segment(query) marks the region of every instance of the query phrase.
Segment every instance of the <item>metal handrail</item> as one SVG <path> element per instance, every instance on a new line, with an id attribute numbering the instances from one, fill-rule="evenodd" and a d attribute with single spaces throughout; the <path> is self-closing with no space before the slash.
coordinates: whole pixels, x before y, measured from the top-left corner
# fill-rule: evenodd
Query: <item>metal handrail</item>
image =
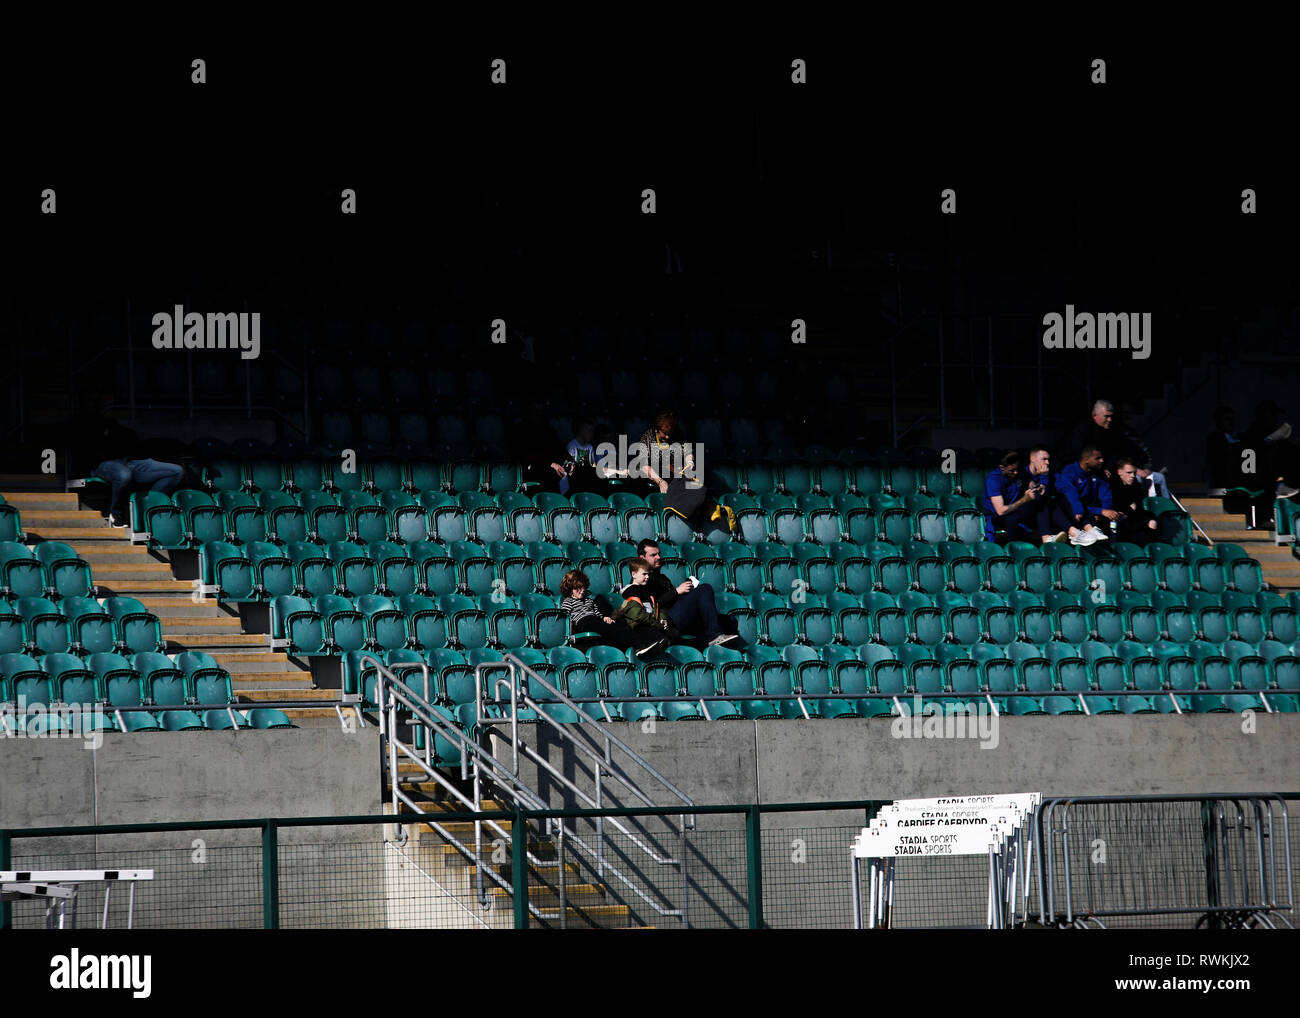
<path id="1" fill-rule="evenodd" d="M 1208 545 L 1213 546 L 1215 542 L 1210 537 L 1195 519 L 1194 515 L 1186 508 L 1176 494 L 1171 489 L 1169 498 L 1178 506 L 1179 510 L 1185 513 L 1196 529 L 1206 541 Z"/>
<path id="2" fill-rule="evenodd" d="M 509 834 L 493 820 L 475 820 L 475 845 L 472 851 L 401 790 L 397 766 L 398 753 L 416 763 L 431 780 L 447 789 L 456 799 L 476 812 L 481 811 L 481 778 L 484 768 L 495 784 L 528 809 L 543 809 L 546 805 L 518 779 L 517 759 L 513 770 L 433 710 L 429 700 L 418 695 L 395 674 L 400 670 L 419 668 L 422 672 L 426 697 L 430 689 L 429 667 L 426 662 L 386 665 L 371 655 L 363 655 L 359 665 L 364 670 L 373 664 L 377 671 L 376 696 L 382 737 L 387 740 L 387 760 L 395 818 L 400 816 L 399 803 L 406 805 L 476 867 L 476 882 L 480 901 L 486 905 L 485 878 L 513 893 L 513 885 L 483 863 L 482 824 L 505 840 Z M 468 798 L 431 765 L 431 750 L 435 730 L 460 748 L 463 776 L 471 758 L 474 762 L 474 796 Z M 596 858 L 599 876 L 610 874 L 663 916 L 685 917 L 685 909 L 665 909 L 647 895 L 617 868 L 603 858 L 603 818 L 597 822 L 602 843 L 594 850 L 575 833 L 566 833 L 579 849 Z M 428 731 L 424 759 L 396 737 L 397 710 L 401 702 Z M 682 861 L 664 858 L 645 846 L 615 818 L 610 820 L 659 863 L 685 866 Z M 555 777 L 590 802 L 580 788 L 552 769 Z M 529 901 L 528 908 L 533 917 L 544 918 L 543 912 Z M 642 792 L 619 777 L 649 805 L 654 806 Z M 527 860 L 537 865 L 543 861 L 529 851 Z M 566 877 L 561 871 L 562 888 Z M 395 821 L 398 830 L 405 825 Z M 515 748 L 519 746 L 516 729 Z"/>
<path id="3" fill-rule="evenodd" d="M 603 806 L 603 774 L 614 777 L 646 805 L 655 805 L 643 791 L 624 776 L 610 769 L 613 763 L 610 747 L 616 745 L 649 774 L 689 806 L 694 803 L 638 754 L 615 736 L 605 732 L 605 752 L 603 757 L 577 739 L 570 730 L 549 716 L 541 703 L 519 688 L 518 673 L 523 671 L 581 716 L 585 716 L 573 700 L 513 654 L 507 654 L 502 662 L 484 662 L 476 667 L 477 716 L 483 715 L 482 676 L 487 669 L 508 669 L 509 679 L 498 679 L 493 688 L 493 699 L 499 702 L 498 692 L 505 682 L 510 684 L 511 713 L 509 718 L 485 722 L 492 725 L 509 722 L 511 729 L 511 742 L 515 757 L 514 773 L 517 778 L 520 751 L 581 800 L 596 808 Z M 591 796 L 518 737 L 518 713 L 521 697 L 524 705 L 546 721 L 575 752 L 592 760 L 596 783 L 595 796 Z M 568 835 L 580 849 L 594 856 L 598 877 L 603 879 L 607 872 L 616 878 L 662 915 L 685 918 L 686 831 L 694 828 L 694 817 L 682 813 L 677 833 L 683 842 L 679 859 L 664 856 L 645 843 L 616 817 L 608 818 L 611 824 L 657 864 L 681 867 L 683 874 L 683 903 L 680 909 L 665 909 L 650 898 L 604 857 L 604 817 L 597 820 L 598 847 L 593 851 L 575 831 Z"/>
<path id="4" fill-rule="evenodd" d="M 484 881 L 488 879 L 509 890 L 510 883 L 482 863 L 482 829 L 484 823 L 503 840 L 511 840 L 508 832 L 493 820 L 475 820 L 475 846 L 472 852 L 439 823 L 414 800 L 401 791 L 397 763 L 398 753 L 416 763 L 430 780 L 446 788 L 454 798 L 475 812 L 480 812 L 482 799 L 481 772 L 483 765 L 501 787 L 510 789 L 518 802 L 533 808 L 544 807 L 544 803 L 518 782 L 490 753 L 436 713 L 427 699 L 422 698 L 396 676 L 397 670 L 421 668 L 426 694 L 430 688 L 429 670 L 426 662 L 385 665 L 372 655 L 363 655 L 360 664 L 363 670 L 372 662 L 377 670 L 376 695 L 382 738 L 387 742 L 388 752 L 385 758 L 388 767 L 396 828 L 404 833 L 399 803 L 406 805 L 459 852 L 476 865 L 476 886 L 481 904 L 486 906 L 488 899 Z M 467 773 L 469 759 L 474 759 L 473 798 L 468 797 L 432 766 L 432 744 L 435 731 L 459 747 L 462 763 L 462 778 Z M 396 713 L 400 701 L 428 731 L 424 759 L 396 737 Z M 535 864 L 543 860 L 526 851 L 527 860 Z M 540 917 L 540 913 L 530 904 L 530 912 Z M 385 687 L 388 692 L 388 703 L 385 707 Z"/>
<path id="5" fill-rule="evenodd" d="M 609 746 L 616 746 L 650 776 L 661 784 L 685 805 L 694 805 L 693 800 L 673 784 L 638 753 L 619 738 L 606 731 L 601 734 L 606 746 L 605 759 L 606 763 L 612 762 Z M 539 673 L 530 667 L 514 654 L 506 653 L 502 662 L 483 662 L 476 666 L 476 676 L 484 669 L 509 665 L 527 674 L 531 681 L 536 680 L 547 690 L 556 695 L 558 701 L 583 714 L 578 704 L 565 693 L 550 683 Z M 628 787 L 648 805 L 656 805 L 637 788 L 629 783 Z M 518 682 L 512 669 L 512 695 L 517 695 Z M 700 699 L 693 696 L 682 699 Z M 481 712 L 481 700 L 479 706 Z"/>

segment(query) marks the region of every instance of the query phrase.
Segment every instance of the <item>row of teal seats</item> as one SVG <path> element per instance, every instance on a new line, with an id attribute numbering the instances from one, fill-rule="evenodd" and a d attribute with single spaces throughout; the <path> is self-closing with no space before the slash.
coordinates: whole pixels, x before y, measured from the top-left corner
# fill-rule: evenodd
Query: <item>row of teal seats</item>
<path id="1" fill-rule="evenodd" d="M 206 492 L 184 489 L 171 496 L 148 492 L 135 493 L 130 501 L 133 533 L 146 536 L 153 546 L 164 549 L 194 548 L 211 539 L 238 542 L 309 540 L 323 544 L 338 540 L 454 541 L 471 540 L 634 542 L 643 538 L 681 543 L 699 539 L 719 544 L 738 539 L 752 544 L 772 540 L 787 544 L 808 541 L 825 544 L 841 540 L 865 543 L 880 538 L 898 543 L 909 540 L 978 542 L 984 540 L 984 518 L 965 495 L 944 496 L 941 506 L 927 496 L 800 495 L 723 496 L 721 501 L 734 509 L 738 528 L 734 536 L 717 523 L 700 532 L 664 509 L 664 494 L 576 495 L 468 492 L 456 495 L 430 490 L 414 493 L 399 490 L 328 492 Z"/>
<path id="2" fill-rule="evenodd" d="M 233 719 L 228 708 L 236 702 L 230 674 L 207 652 L 185 651 L 172 657 L 152 650 L 127 656 L 111 652 L 96 652 L 84 658 L 65 653 L 49 653 L 37 659 L 23 654 L 0 654 L 0 702 L 15 708 L 48 707 L 56 713 L 99 714 L 107 718 L 106 730 L 141 731 L 165 730 L 169 731 L 240 727 L 293 727 L 282 712 L 269 708 L 249 710 L 243 718 L 238 711 Z M 15 719 L 23 717 L 24 710 L 14 709 L 10 712 Z"/>
<path id="3" fill-rule="evenodd" d="M 96 591 L 89 564 L 81 559 L 70 545 L 57 541 L 42 541 L 30 547 L 16 541 L 0 541 L 0 599 L 11 601 L 25 597 L 95 597 Z"/>
<path id="4" fill-rule="evenodd" d="M 0 725 L 11 738 L 43 738 L 52 736 L 85 737 L 97 732 L 225 731 L 241 729 L 264 730 L 297 728 L 283 711 L 274 708 L 234 709 L 195 711 L 166 710 L 160 711 L 121 708 L 82 713 L 57 708 L 49 711 L 7 714 L 0 713 Z"/>
<path id="5" fill-rule="evenodd" d="M 701 651 L 680 644 L 647 661 L 613 647 L 597 646 L 584 651 L 571 647 L 508 649 L 362 651 L 351 652 L 342 660 L 344 694 L 372 703 L 379 659 L 422 697 L 427 686 L 431 699 L 457 704 L 476 698 L 475 670 L 482 668 L 484 696 L 496 699 L 497 681 L 508 676 L 509 658 L 517 659 L 546 681 L 531 688 L 534 699 L 550 699 L 557 691 L 571 697 L 725 695 L 748 690 L 752 680 L 755 694 L 880 693 L 882 668 L 894 683 L 901 674 L 913 677 L 904 689 L 937 693 L 944 689 L 1005 691 L 1087 688 L 1110 691 L 1175 689 L 1300 691 L 1300 658 L 1289 656 L 1268 661 L 1258 658 L 1193 657 L 1185 654 L 1162 657 L 1142 647 L 1101 647 L 1097 653 L 1052 653 L 1052 648 L 1025 645 L 1023 653 L 1008 653 L 1006 648 L 988 648 L 986 654 L 934 656 L 917 647 L 915 654 L 899 653 L 900 649 L 868 644 L 857 647 L 835 647 L 822 652 L 806 647 L 752 647 L 743 652 L 717 646 Z M 743 689 L 728 682 L 734 675 L 744 676 Z"/>
<path id="6" fill-rule="evenodd" d="M 38 659 L 24 654 L 0 654 L 0 699 L 10 703 L 20 696 L 29 704 L 79 703 L 84 704 L 105 703 L 120 707 L 204 705 L 214 707 L 235 702 L 230 675 L 206 652 L 186 651 L 171 657 L 159 652 L 140 652 L 129 657 L 113 652 L 97 652 L 83 658 L 69 653 L 47 653 Z"/>
<path id="7" fill-rule="evenodd" d="M 110 597 L 99 600 L 93 597 L 68 596 L 56 601 L 43 597 L 22 597 L 12 604 L 0 601 L 0 653 L 46 654 L 67 652 L 82 655 L 104 652 L 130 652 L 163 651 L 164 645 L 159 618 L 148 611 L 138 599 L 124 596 Z"/>
<path id="8" fill-rule="evenodd" d="M 1120 606 L 1088 603 L 1035 603 L 1035 594 L 1021 594 L 1015 608 L 995 595 L 977 595 L 970 604 L 959 595 L 946 595 L 943 605 L 923 594 L 908 593 L 897 599 L 874 591 L 858 598 L 848 594 L 808 595 L 794 603 L 768 593 L 717 596 L 718 609 L 733 620 L 741 639 L 747 644 L 827 646 L 834 644 L 997 646 L 1055 643 L 1076 646 L 1099 640 L 1104 644 L 1133 639 L 1145 644 L 1169 644 L 1174 650 L 1199 643 L 1218 646 L 1268 647 L 1270 653 L 1297 641 L 1297 612 L 1290 607 L 1225 609 L 1213 603 L 1196 609 L 1186 604 Z M 312 599 L 282 594 L 271 603 L 271 643 L 301 654 L 339 656 L 356 649 L 553 647 L 575 643 L 567 614 L 559 609 L 554 598 L 545 594 L 468 596 L 450 593 L 436 597 L 411 593 L 395 598 L 374 594 L 353 599 L 330 593 Z M 604 614 L 613 612 L 613 600 L 598 596 L 596 605 Z"/>
<path id="9" fill-rule="evenodd" d="M 389 456 L 350 457 L 314 455 L 282 457 L 268 453 L 244 456 L 228 455 L 211 457 L 202 474 L 208 491 L 269 491 L 423 490 L 510 492 L 525 489 L 522 469 L 517 463 L 469 459 L 447 461 Z M 884 493 L 901 497 L 910 494 L 983 496 L 988 470 L 970 466 L 946 470 L 939 464 L 928 466 L 905 463 L 875 463 L 849 458 L 818 462 L 796 461 L 731 463 L 719 458 L 702 463 L 703 480 L 712 490 L 757 495 L 776 493 L 786 495 L 851 493 L 865 495 Z"/>
<path id="10" fill-rule="evenodd" d="M 709 711 L 712 717 L 794 717 L 850 715 L 842 706 L 830 715 L 821 713 L 825 698 L 877 698 L 867 717 L 900 714 L 899 698 L 989 697 L 1007 713 L 1162 713 L 1254 710 L 1295 712 L 1297 671 L 1293 668 L 1282 691 L 1271 677 L 1246 665 L 1219 668 L 1215 662 L 1100 659 L 1089 663 L 1077 658 L 1051 662 L 1045 659 L 933 662 L 903 662 L 883 657 L 874 661 L 850 658 L 831 664 L 819 658 L 766 658 L 729 652 L 709 658 L 630 663 L 612 652 L 603 660 L 589 660 L 570 648 L 555 648 L 544 657 L 539 650 L 518 654 L 533 674 L 523 676 L 520 690 L 544 709 L 563 694 L 594 720 L 611 720 L 609 709 L 627 719 L 623 706 L 658 702 L 658 716 L 685 717 L 682 711 Z M 448 650 L 423 656 L 409 652 L 391 652 L 386 662 L 421 700 L 441 707 L 467 727 L 481 717 L 473 710 L 480 690 L 490 710 L 482 717 L 498 716 L 509 701 L 508 688 L 496 682 L 507 670 L 490 666 L 492 658 L 480 657 L 482 681 L 475 680 L 475 662 Z M 360 658 L 345 680 L 345 694 L 369 709 L 377 705 L 377 669 Z M 1011 709 L 1006 697 L 1027 694 L 1038 703 Z M 1126 697 L 1137 698 L 1126 706 L 1118 701 Z"/>
<path id="11" fill-rule="evenodd" d="M 864 546 L 838 541 L 828 547 L 805 542 L 790 546 L 765 541 L 757 545 L 692 542 L 682 546 L 660 543 L 661 568 L 676 586 L 692 575 L 719 593 L 888 593 L 898 597 L 910 591 L 933 595 L 1028 591 L 1044 595 L 1061 591 L 1112 604 L 1122 592 L 1255 596 L 1266 591 L 1259 563 L 1247 557 L 1220 556 L 1208 549 L 1161 557 L 1082 556 L 1044 551 L 1067 546 L 1052 543 L 1021 557 L 991 544 L 935 546 L 911 540 L 900 547 L 880 540 Z M 564 574 L 575 567 L 586 574 L 593 594 L 612 594 L 628 583 L 636 546 L 622 542 L 528 543 L 427 542 L 334 542 L 325 547 L 304 541 L 290 542 L 283 547 L 260 541 L 241 546 L 215 540 L 200 548 L 201 582 L 222 600 L 253 603 L 292 593 L 300 596 L 425 593 L 510 594 L 559 591 Z"/>

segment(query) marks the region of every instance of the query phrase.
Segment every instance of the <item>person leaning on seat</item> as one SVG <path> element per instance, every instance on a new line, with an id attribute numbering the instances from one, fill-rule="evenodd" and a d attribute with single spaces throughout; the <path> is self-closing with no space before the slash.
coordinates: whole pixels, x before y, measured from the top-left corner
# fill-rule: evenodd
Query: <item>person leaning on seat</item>
<path id="1" fill-rule="evenodd" d="M 73 419 L 73 433 L 80 444 L 77 459 L 84 464 L 94 464 L 90 474 L 101 478 L 110 484 L 111 492 L 107 516 L 108 526 L 120 529 L 128 526 L 128 500 L 133 488 L 170 495 L 180 487 L 186 475 L 182 465 L 156 460 L 145 456 L 145 447 L 135 432 L 103 414 L 105 403 L 95 406 L 88 406 Z"/>

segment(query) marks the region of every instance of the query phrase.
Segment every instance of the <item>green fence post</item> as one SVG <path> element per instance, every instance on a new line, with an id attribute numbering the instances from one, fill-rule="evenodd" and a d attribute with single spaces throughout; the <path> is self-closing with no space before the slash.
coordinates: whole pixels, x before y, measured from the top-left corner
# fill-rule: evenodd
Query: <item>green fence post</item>
<path id="1" fill-rule="evenodd" d="M 8 870 L 11 866 L 11 836 L 9 830 L 0 830 L 0 870 Z M 0 929 L 11 929 L 12 915 L 12 908 L 10 902 L 0 902 Z"/>
<path id="2" fill-rule="evenodd" d="M 1205 874 L 1207 905 L 1212 908 L 1216 908 L 1221 904 L 1219 882 L 1218 839 L 1218 828 L 1213 802 L 1203 800 L 1201 804 L 1202 844 Z M 1216 912 L 1210 912 L 1207 925 L 1207 929 L 1222 929 L 1220 914 Z"/>
<path id="3" fill-rule="evenodd" d="M 763 929 L 762 874 L 761 829 L 761 816 L 757 804 L 752 804 L 748 809 L 746 817 L 746 858 L 748 885 L 749 929 Z"/>
<path id="4" fill-rule="evenodd" d="M 525 819 L 525 811 L 517 808 L 512 826 L 512 880 L 515 929 L 529 929 L 527 862 L 527 841 Z"/>
<path id="5" fill-rule="evenodd" d="M 263 899 L 264 929 L 279 929 L 278 844 L 278 827 L 271 818 L 263 821 L 262 850 Z"/>

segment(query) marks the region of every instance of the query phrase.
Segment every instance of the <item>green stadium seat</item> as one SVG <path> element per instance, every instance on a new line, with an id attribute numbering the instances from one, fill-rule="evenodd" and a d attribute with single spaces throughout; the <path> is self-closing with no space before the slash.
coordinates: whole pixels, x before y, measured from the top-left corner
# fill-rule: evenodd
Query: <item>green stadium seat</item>
<path id="1" fill-rule="evenodd" d="M 250 727 L 257 730 L 285 729 L 299 727 L 292 723 L 282 710 L 269 708 L 249 709 L 243 713 Z"/>
<path id="2" fill-rule="evenodd" d="M 326 544 L 349 540 L 348 514 L 332 493 L 307 489 L 301 496 L 301 505 L 306 515 L 308 527 L 308 539 L 314 543 Z"/>
<path id="3" fill-rule="evenodd" d="M 247 543 L 251 541 L 264 541 L 267 537 L 267 523 L 264 511 L 252 494 L 244 491 L 221 491 L 217 493 L 216 500 L 225 517 L 225 540 L 240 543 Z"/>

